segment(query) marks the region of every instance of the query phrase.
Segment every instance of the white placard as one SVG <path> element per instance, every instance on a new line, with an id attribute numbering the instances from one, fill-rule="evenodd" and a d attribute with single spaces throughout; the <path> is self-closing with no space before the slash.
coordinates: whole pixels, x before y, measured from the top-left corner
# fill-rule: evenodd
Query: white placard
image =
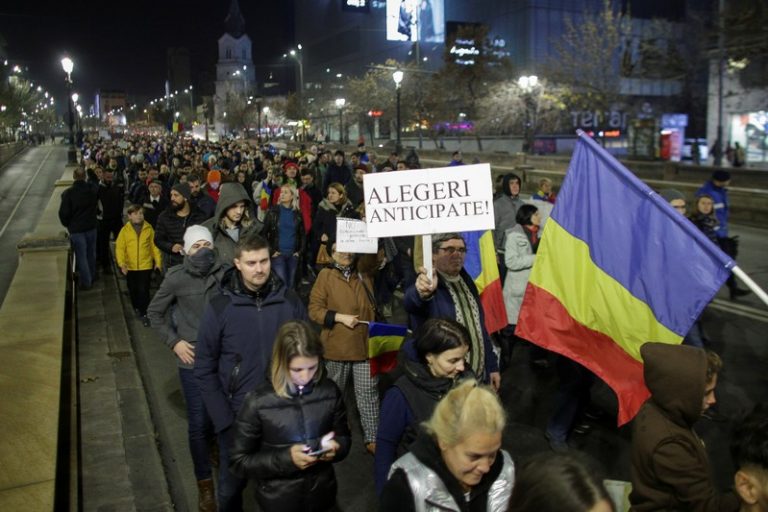
<path id="1" fill-rule="evenodd" d="M 489 163 L 430 169 L 397 171 L 364 175 L 364 194 L 367 232 L 369 237 L 388 237 L 494 229 L 493 194 L 490 167 Z"/>
<path id="2" fill-rule="evenodd" d="M 367 234 L 366 226 L 364 221 L 341 218 L 337 218 L 336 249 L 339 252 L 357 253 L 366 254 L 375 254 L 378 250 L 378 238 L 370 238 Z"/>

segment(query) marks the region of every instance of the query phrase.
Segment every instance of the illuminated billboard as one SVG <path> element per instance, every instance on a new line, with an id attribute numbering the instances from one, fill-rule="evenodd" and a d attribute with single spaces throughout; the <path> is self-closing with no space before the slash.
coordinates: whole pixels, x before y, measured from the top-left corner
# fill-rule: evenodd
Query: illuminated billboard
<path id="1" fill-rule="evenodd" d="M 386 28 L 387 40 L 394 41 L 406 41 L 413 42 L 417 41 L 442 43 L 445 39 L 445 21 L 444 0 L 386 0 Z"/>

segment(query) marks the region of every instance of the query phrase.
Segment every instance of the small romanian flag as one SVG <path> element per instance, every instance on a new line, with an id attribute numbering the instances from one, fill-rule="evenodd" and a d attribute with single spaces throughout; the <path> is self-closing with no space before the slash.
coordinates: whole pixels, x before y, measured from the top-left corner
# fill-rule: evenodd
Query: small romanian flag
<path id="1" fill-rule="evenodd" d="M 501 283 L 492 231 L 475 231 L 462 233 L 466 243 L 467 252 L 464 267 L 472 278 L 477 288 L 484 313 L 484 321 L 487 332 L 491 334 L 499 331 L 508 325 L 506 308 L 504 302 Z"/>
<path id="2" fill-rule="evenodd" d="M 648 341 L 678 345 L 729 275 L 734 262 L 694 226 L 589 137 L 581 133 L 555 207 L 545 227 L 524 298 L 516 331 L 517 335 L 574 360 L 592 371 L 616 392 L 619 404 L 618 425 L 630 421 L 650 394 L 645 385 L 640 347 Z"/>
<path id="3" fill-rule="evenodd" d="M 395 325 L 375 322 L 370 322 L 368 333 L 368 352 L 371 375 L 372 377 L 382 373 L 386 373 L 394 369 L 397 363 L 397 355 L 408 331 L 406 326 Z"/>

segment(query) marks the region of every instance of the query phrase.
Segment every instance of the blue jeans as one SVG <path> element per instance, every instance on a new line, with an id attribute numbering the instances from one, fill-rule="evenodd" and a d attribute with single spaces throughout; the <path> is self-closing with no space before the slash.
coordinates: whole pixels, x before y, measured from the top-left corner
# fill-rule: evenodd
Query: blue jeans
<path id="1" fill-rule="evenodd" d="M 213 432 L 212 424 L 204 405 L 203 399 L 192 369 L 179 368 L 180 381 L 186 404 L 188 427 L 188 439 L 191 457 L 193 462 L 195 475 L 197 480 L 205 480 L 212 478 L 212 470 L 210 460 L 210 449 L 209 440 L 212 436 Z"/>
<path id="2" fill-rule="evenodd" d="M 273 256 L 271 261 L 272 269 L 283 281 L 287 288 L 294 288 L 296 272 L 298 265 L 298 258 L 292 254 L 286 254 L 282 253 L 277 256 Z"/>
<path id="3" fill-rule="evenodd" d="M 91 286 L 96 275 L 96 239 L 97 231 L 95 228 L 86 232 L 74 233 L 70 233 L 70 240 L 73 251 L 75 255 L 76 266 L 79 277 L 79 286 L 87 288 Z"/>
<path id="4" fill-rule="evenodd" d="M 218 494 L 218 512 L 242 512 L 243 508 L 243 503 L 242 494 L 248 479 L 240 478 L 229 471 L 229 451 L 232 444 L 233 426 L 231 426 L 219 433 L 218 439 L 220 456 L 217 496 Z"/>

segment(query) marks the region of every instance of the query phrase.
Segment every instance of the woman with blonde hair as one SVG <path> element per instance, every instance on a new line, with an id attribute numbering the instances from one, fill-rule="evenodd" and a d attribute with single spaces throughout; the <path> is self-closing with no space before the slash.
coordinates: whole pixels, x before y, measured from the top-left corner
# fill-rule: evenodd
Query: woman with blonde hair
<path id="1" fill-rule="evenodd" d="M 234 425 L 234 437 L 229 469 L 234 473 L 257 481 L 254 492 L 261 510 L 278 510 L 282 512 L 327 511 L 335 506 L 337 486 L 332 463 L 342 461 L 349 452 L 351 440 L 344 403 L 340 391 L 333 381 L 325 377 L 322 366 L 323 347 L 315 331 L 308 323 L 301 321 L 288 321 L 279 330 L 273 347 L 270 371 L 271 380 L 247 394 Z"/>
<path id="2" fill-rule="evenodd" d="M 272 267 L 274 271 L 283 281 L 288 288 L 295 288 L 296 275 L 299 264 L 307 245 L 303 219 L 299 206 L 299 194 L 295 186 L 291 184 L 284 184 L 280 189 L 278 204 L 271 207 L 265 218 L 263 232 L 273 252 L 271 256 Z"/>
<path id="3" fill-rule="evenodd" d="M 468 379 L 449 391 L 436 407 L 430 420 L 423 424 L 423 429 L 410 451 L 393 464 L 389 479 L 381 495 L 380 510 L 404 512 L 431 510 L 506 512 L 514 483 L 514 464 L 508 453 L 501 449 L 501 438 L 506 422 L 504 410 L 495 392 Z"/>

